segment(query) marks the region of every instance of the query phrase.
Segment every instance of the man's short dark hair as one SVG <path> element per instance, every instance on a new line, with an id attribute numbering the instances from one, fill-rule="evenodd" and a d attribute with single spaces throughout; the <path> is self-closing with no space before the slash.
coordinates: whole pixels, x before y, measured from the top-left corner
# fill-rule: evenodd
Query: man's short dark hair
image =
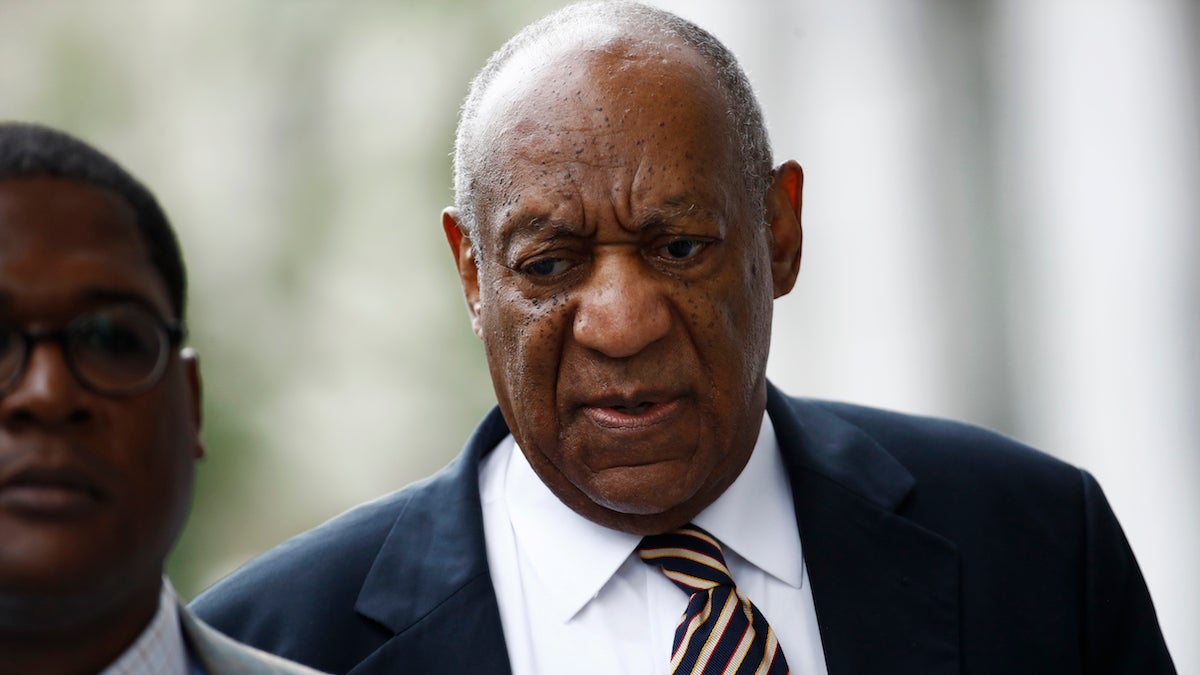
<path id="1" fill-rule="evenodd" d="M 147 247 L 151 262 L 165 283 L 171 305 L 179 321 L 184 319 L 186 291 L 186 272 L 175 232 L 153 194 L 139 181 L 107 155 L 85 142 L 64 132 L 37 124 L 17 122 L 0 122 L 0 181 L 13 179 L 45 177 L 76 181 L 109 190 L 123 198 L 134 211 L 138 229 Z"/>

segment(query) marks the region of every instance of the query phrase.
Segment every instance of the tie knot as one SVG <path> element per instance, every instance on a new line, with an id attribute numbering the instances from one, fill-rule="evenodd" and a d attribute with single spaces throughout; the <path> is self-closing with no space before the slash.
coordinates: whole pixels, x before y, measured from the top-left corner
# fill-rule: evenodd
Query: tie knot
<path id="1" fill-rule="evenodd" d="M 727 567 L 719 541 L 708 532 L 691 523 L 679 529 L 665 534 L 646 536 L 640 544 L 638 551 L 639 557 L 648 564 L 658 566 L 675 585 L 689 594 L 718 586 L 735 586 Z"/>

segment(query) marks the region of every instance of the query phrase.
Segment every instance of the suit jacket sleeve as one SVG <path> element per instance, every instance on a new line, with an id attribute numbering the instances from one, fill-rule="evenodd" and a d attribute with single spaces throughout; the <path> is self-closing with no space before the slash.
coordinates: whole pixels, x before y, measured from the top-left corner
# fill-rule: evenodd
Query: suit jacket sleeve
<path id="1" fill-rule="evenodd" d="M 1129 544 L 1097 481 L 1087 471 L 1082 471 L 1086 541 L 1085 562 L 1085 671 L 1089 673 L 1175 673 L 1174 668 L 1162 636 L 1148 590 Z"/>

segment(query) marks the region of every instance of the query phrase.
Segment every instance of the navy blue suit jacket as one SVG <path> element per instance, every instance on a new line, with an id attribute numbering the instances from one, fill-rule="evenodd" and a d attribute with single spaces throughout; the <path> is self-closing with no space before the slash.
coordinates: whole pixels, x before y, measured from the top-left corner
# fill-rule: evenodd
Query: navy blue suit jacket
<path id="1" fill-rule="evenodd" d="M 1089 474 L 996 434 L 962 424 L 828 402 L 789 398 L 770 386 L 767 406 L 788 469 L 829 674 L 977 674 L 1174 673 L 1148 592 L 1133 555 L 1097 483 Z M 498 410 L 493 410 L 474 432 L 462 454 L 437 475 L 354 509 L 261 555 L 196 598 L 193 608 L 203 619 L 235 639 L 333 673 L 506 674 L 510 672 L 499 612 L 486 558 L 477 473 L 478 462 L 509 432 Z"/>

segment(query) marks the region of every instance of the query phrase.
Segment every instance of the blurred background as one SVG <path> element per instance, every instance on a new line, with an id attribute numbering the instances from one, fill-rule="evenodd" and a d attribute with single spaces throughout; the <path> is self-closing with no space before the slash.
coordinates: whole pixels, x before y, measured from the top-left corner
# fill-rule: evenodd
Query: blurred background
<path id="1" fill-rule="evenodd" d="M 761 95 L 778 159 L 797 158 L 806 169 L 805 260 L 796 292 L 778 303 L 769 375 L 787 391 L 972 421 L 1002 431 L 1091 470 L 1099 478 L 1137 553 L 1180 672 L 1200 672 L 1200 375 L 1200 4 L 1186 0 L 1010 0 L 1002 2 L 758 0 L 656 1 L 711 30 L 738 54 Z M 112 154 L 154 188 L 177 226 L 191 271 L 191 341 L 203 356 L 209 457 L 201 467 L 193 517 L 171 563 L 171 577 L 187 598 L 268 547 L 361 502 L 434 472 L 454 456 L 493 398 L 480 346 L 472 335 L 438 219 L 451 198 L 450 153 L 457 109 L 472 75 L 507 36 L 561 4 L 550 0 L 360 0 L 0 1 L 0 118 L 40 121 L 79 134 Z"/>

